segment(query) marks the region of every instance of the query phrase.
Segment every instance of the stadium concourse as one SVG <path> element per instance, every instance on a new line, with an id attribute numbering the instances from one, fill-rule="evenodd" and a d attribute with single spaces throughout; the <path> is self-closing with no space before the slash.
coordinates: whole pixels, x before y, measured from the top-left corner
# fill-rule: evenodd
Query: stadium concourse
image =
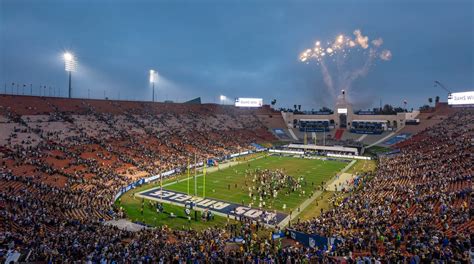
<path id="1" fill-rule="evenodd" d="M 401 153 L 380 158 L 377 172 L 362 179 L 359 187 L 349 192 L 343 202 L 314 219 L 293 224 L 292 228 L 305 233 L 340 238 L 341 243 L 332 248 L 305 247 L 297 243 L 278 244 L 270 239 L 256 236 L 256 224 L 244 220 L 240 227 L 210 228 L 203 231 L 184 230 L 172 230 L 166 227 L 145 229 L 134 232 L 121 230 L 102 221 L 120 217 L 113 204 L 115 195 L 120 188 L 138 179 L 177 167 L 185 167 L 188 157 L 195 154 L 199 160 L 253 149 L 251 144 L 276 141 L 269 124 L 282 124 L 278 117 L 275 121 L 267 118 L 280 114 L 267 107 L 252 110 L 240 109 L 229 106 L 172 104 L 99 100 L 70 99 L 22 96 L 0 96 L 0 146 L 1 150 L 0 191 L 0 257 L 3 261 L 15 256 L 19 261 L 63 263 L 78 261 L 88 262 L 167 263 L 179 262 L 246 263 L 265 261 L 269 263 L 340 262 L 368 261 L 373 262 L 407 262 L 414 263 L 435 261 L 469 263 L 472 231 L 474 227 L 471 204 L 473 167 L 472 162 L 474 126 L 474 110 L 460 109 L 442 121 L 431 126 L 407 140 L 398 144 Z M 235 248 L 228 241 L 238 233 L 246 241 Z"/>

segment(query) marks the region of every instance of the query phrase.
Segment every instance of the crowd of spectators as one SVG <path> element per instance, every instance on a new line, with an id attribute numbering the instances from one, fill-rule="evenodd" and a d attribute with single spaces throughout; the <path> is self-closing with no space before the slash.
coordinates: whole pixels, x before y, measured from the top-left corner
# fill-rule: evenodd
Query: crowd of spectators
<path id="1" fill-rule="evenodd" d="M 161 248 L 159 243 L 166 243 L 166 231 L 149 234 L 133 234 L 103 226 L 99 222 L 116 216 L 111 207 L 115 195 L 120 188 L 143 177 L 186 165 L 188 159 L 201 161 L 208 158 L 220 157 L 233 153 L 252 149 L 250 143 L 270 141 L 274 139 L 252 111 L 239 111 L 233 108 L 208 109 L 216 106 L 157 105 L 134 102 L 131 107 L 125 103 L 106 101 L 78 101 L 53 98 L 28 98 L 28 105 L 22 105 L 19 97 L 1 97 L 0 101 L 1 129 L 0 181 L 2 186 L 0 194 L 0 227 L 1 255 L 5 256 L 7 250 L 29 250 L 24 254 L 31 261 L 39 260 L 70 261 L 76 259 L 91 259 L 116 258 L 119 251 L 107 244 L 117 240 L 134 239 L 140 241 L 146 237 L 158 234 L 156 245 L 164 250 L 148 256 L 170 256 L 162 252 L 177 250 L 176 244 Z M 133 250 L 128 259 L 134 261 L 142 254 L 134 243 L 127 243 L 126 250 Z M 195 252 L 199 252 L 199 241 L 189 241 L 196 244 Z M 210 230 L 217 238 L 220 233 L 215 230 Z M 115 249 L 115 254 L 109 254 L 109 250 Z M 186 255 L 177 251 L 178 256 Z"/>
<path id="2" fill-rule="evenodd" d="M 382 158 L 376 175 L 363 181 L 339 206 L 310 221 L 300 221 L 296 228 L 304 232 L 340 237 L 343 242 L 331 252 L 316 248 L 306 248 L 296 244 L 282 245 L 269 238 L 257 237 L 254 224 L 245 220 L 237 227 L 229 225 L 224 228 L 210 228 L 204 231 L 182 230 L 171 230 L 165 227 L 132 232 L 101 224 L 117 215 L 111 208 L 115 193 L 122 187 L 142 177 L 185 165 L 189 158 L 203 160 L 249 149 L 250 143 L 271 140 L 272 136 L 252 112 L 206 106 L 193 106 L 162 104 L 157 106 L 136 102 L 89 101 L 40 98 L 30 99 L 29 106 L 11 104 L 10 98 L 2 97 L 0 101 L 1 128 L 2 132 L 0 161 L 0 260 L 13 252 L 20 252 L 22 261 L 42 261 L 56 263 L 66 263 L 79 260 L 89 263 L 125 262 L 130 263 L 177 263 L 184 262 L 217 263 L 242 263 L 260 261 L 276 263 L 330 262 L 336 256 L 349 256 L 351 260 L 365 257 L 385 261 L 434 259 L 468 261 L 470 244 L 470 231 L 474 226 L 470 214 L 469 199 L 471 195 L 473 115 L 472 111 L 460 112 L 445 122 L 423 132 L 421 137 L 405 146 L 398 156 Z M 229 238 L 240 236 L 246 242 L 239 244 L 228 243 Z"/>
<path id="3" fill-rule="evenodd" d="M 474 224 L 470 202 L 472 191 L 472 176 L 474 172 L 472 162 L 474 127 L 472 109 L 458 112 L 445 121 L 422 132 L 408 142 L 404 142 L 401 152 L 394 156 L 387 156 L 380 159 L 377 172 L 373 177 L 364 179 L 357 190 L 353 192 L 338 206 L 311 220 L 301 222 L 295 227 L 299 230 L 324 236 L 339 237 L 344 241 L 338 245 L 334 254 L 353 257 L 374 256 L 390 262 L 414 261 L 418 263 L 433 259 L 447 263 L 456 260 L 466 263 L 470 262 L 471 237 Z"/>

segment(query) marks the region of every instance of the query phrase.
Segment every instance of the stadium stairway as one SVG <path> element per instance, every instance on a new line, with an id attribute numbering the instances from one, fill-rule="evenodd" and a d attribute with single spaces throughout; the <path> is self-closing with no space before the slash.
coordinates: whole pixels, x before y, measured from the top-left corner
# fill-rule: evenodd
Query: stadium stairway
<path id="1" fill-rule="evenodd" d="M 344 129 L 337 129 L 336 133 L 335 134 L 335 138 L 336 140 L 340 140 L 342 138 L 344 131 Z"/>
<path id="2" fill-rule="evenodd" d="M 294 140 L 298 140 L 298 138 L 295 134 L 292 128 L 288 128 L 288 130 L 290 134 Z"/>
<path id="3" fill-rule="evenodd" d="M 358 142 L 360 142 L 364 140 L 367 136 L 367 134 L 364 134 L 355 140 Z"/>

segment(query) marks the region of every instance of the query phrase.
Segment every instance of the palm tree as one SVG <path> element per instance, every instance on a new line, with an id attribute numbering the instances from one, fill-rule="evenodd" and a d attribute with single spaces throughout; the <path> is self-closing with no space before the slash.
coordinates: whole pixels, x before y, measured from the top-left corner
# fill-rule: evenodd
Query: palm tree
<path id="1" fill-rule="evenodd" d="M 430 105 L 430 107 L 433 101 L 434 100 L 430 97 L 429 99 L 428 97 L 428 101 Z"/>

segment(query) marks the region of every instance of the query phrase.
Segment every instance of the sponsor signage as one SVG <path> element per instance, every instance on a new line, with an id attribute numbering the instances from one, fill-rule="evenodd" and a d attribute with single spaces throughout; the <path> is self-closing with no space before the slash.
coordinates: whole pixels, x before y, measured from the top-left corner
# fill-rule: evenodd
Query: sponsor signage
<path id="1" fill-rule="evenodd" d="M 330 157 L 345 158 L 356 159 L 367 160 L 371 160 L 371 157 L 365 156 L 350 155 L 336 154 L 331 153 L 327 153 L 327 156 Z"/>
<path id="2" fill-rule="evenodd" d="M 304 245 L 306 247 L 311 247 L 313 248 L 317 246 L 319 248 L 323 249 L 327 249 L 328 245 L 328 238 L 314 234 L 308 234 L 294 230 L 288 229 L 289 234 L 292 239 L 298 241 Z"/>
<path id="3" fill-rule="evenodd" d="M 278 231 L 273 233 L 272 234 L 272 239 L 274 240 L 278 239 L 283 238 L 285 237 L 285 233 L 282 231 Z"/>
<path id="4" fill-rule="evenodd" d="M 175 169 L 172 170 L 168 171 L 161 174 L 156 175 L 149 177 L 143 180 L 147 183 L 158 179 L 161 177 L 163 177 L 164 178 L 169 176 L 177 172 L 176 171 Z"/>
<path id="5" fill-rule="evenodd" d="M 119 192 L 115 195 L 115 200 L 116 200 L 124 193 L 128 191 L 145 183 L 145 179 L 141 179 L 128 185 L 124 187 L 120 188 Z"/>
<path id="6" fill-rule="evenodd" d="M 235 106 L 238 107 L 262 107 L 263 105 L 263 99 L 261 98 L 237 98 L 235 101 Z"/>
<path id="7" fill-rule="evenodd" d="M 347 114 L 348 111 L 347 108 L 338 108 L 337 111 L 338 114 Z"/>
<path id="8" fill-rule="evenodd" d="M 474 105 L 474 91 L 466 91 L 468 92 L 464 92 L 452 93 L 448 95 L 448 105 Z"/>
<path id="9" fill-rule="evenodd" d="M 281 212 L 269 211 L 257 208 L 251 208 L 247 206 L 242 206 L 242 205 L 210 198 L 194 197 L 184 193 L 166 190 L 161 191 L 160 187 L 152 189 L 140 193 L 138 196 L 154 200 L 162 200 L 165 202 L 186 206 L 186 203 L 193 203 L 195 209 L 206 209 L 221 214 L 234 216 L 237 220 L 241 217 L 248 218 L 257 221 L 272 225 L 276 225 L 285 219 L 287 215 Z"/>
<path id="10" fill-rule="evenodd" d="M 246 151 L 244 152 L 232 154 L 229 156 L 232 158 L 245 155 L 249 154 L 249 151 Z"/>

